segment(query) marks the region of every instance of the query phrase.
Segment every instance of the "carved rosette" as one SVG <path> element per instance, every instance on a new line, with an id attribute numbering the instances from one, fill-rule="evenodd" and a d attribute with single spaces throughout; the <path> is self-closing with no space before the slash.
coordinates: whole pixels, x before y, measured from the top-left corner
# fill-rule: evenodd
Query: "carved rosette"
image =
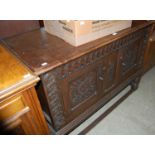
<path id="1" fill-rule="evenodd" d="M 97 90 L 97 89 L 96 72 L 94 71 L 93 73 L 93 71 L 89 73 L 84 75 L 85 76 L 80 77 L 72 82 L 71 82 L 70 87 L 71 97 L 70 95 L 71 103 L 71 107 L 73 108 L 82 102 L 96 94 Z"/>

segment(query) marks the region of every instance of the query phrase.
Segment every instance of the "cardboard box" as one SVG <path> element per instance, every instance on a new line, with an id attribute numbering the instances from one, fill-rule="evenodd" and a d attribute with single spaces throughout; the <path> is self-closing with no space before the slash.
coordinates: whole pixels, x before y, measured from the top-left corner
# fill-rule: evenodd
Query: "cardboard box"
<path id="1" fill-rule="evenodd" d="M 45 29 L 46 31 L 51 34 L 61 38 L 67 42 L 74 46 L 78 46 L 97 39 L 103 37 L 107 35 L 112 34 L 121 30 L 131 27 L 132 21 L 130 20 L 82 20 L 59 20 L 46 20 L 44 21 Z"/>

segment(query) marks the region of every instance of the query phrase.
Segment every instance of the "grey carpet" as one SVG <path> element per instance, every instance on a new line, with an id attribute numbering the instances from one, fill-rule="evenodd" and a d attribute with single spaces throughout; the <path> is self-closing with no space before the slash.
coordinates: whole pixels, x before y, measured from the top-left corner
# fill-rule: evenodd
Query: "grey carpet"
<path id="1" fill-rule="evenodd" d="M 125 100 L 112 112 L 104 119 L 89 132 L 88 134 L 93 135 L 150 135 L 155 134 L 155 67 L 154 67 L 142 77 L 138 90 L 137 90 L 132 94 Z M 121 96 L 121 94 L 120 94 L 111 101 L 105 106 L 96 113 L 77 128 L 72 132 L 69 134 L 73 135 L 76 134 L 89 124 L 98 116 L 110 106 L 115 100 Z M 122 94 L 126 92 L 128 90 L 123 90 Z"/>

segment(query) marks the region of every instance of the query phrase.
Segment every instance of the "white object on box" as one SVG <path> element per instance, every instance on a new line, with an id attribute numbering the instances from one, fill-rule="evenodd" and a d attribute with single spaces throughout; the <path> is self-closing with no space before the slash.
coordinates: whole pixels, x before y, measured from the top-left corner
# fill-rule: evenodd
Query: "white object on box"
<path id="1" fill-rule="evenodd" d="M 130 20 L 82 20 L 58 20 L 46 20 L 44 21 L 45 29 L 46 31 L 51 34 L 57 36 L 61 38 L 67 42 L 74 46 L 78 46 L 83 44 L 97 39 L 103 37 L 107 35 L 114 34 L 119 31 L 127 28 L 131 27 L 132 21 Z"/>

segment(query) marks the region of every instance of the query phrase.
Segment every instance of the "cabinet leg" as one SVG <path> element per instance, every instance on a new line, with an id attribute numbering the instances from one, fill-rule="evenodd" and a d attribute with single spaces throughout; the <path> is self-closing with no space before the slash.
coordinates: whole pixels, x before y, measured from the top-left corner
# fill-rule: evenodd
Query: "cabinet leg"
<path id="1" fill-rule="evenodd" d="M 135 78 L 131 83 L 131 88 L 132 90 L 136 90 L 138 88 L 140 81 L 141 77 L 139 76 Z"/>
<path id="2" fill-rule="evenodd" d="M 118 106 L 123 102 L 121 101 L 124 101 L 133 91 L 132 87 L 128 92 L 119 99 L 111 106 L 97 118 L 89 125 L 78 134 L 79 135 L 83 135 L 87 133 L 93 128 L 101 121 L 110 113 Z"/>

